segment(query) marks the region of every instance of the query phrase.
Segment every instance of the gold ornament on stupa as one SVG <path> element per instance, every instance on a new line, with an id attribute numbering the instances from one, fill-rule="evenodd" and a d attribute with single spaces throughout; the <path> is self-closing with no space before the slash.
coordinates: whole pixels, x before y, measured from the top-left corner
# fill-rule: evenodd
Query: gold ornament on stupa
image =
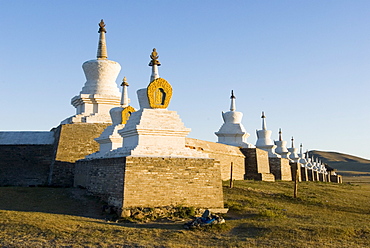
<path id="1" fill-rule="evenodd" d="M 159 108 L 163 109 L 167 108 L 170 102 L 172 95 L 172 87 L 165 79 L 161 78 L 156 78 L 158 79 L 154 79 L 148 86 L 147 89 L 147 93 L 149 104 L 151 108 Z M 151 60 L 149 64 L 149 66 L 159 66 L 161 65 L 159 61 L 158 60 L 159 57 L 157 52 L 155 48 L 154 47 L 153 51 L 150 56 Z"/>

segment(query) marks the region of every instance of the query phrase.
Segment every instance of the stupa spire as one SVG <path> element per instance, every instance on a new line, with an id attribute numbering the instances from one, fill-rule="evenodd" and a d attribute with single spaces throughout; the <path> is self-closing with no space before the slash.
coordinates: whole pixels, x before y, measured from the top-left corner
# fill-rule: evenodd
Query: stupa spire
<path id="1" fill-rule="evenodd" d="M 151 82 L 156 79 L 159 78 L 158 68 L 161 64 L 158 59 L 159 57 L 155 47 L 153 50 L 150 56 L 151 60 L 149 64 L 152 68 L 152 72 L 151 76 L 150 81 Z"/>
<path id="2" fill-rule="evenodd" d="M 294 137 L 292 135 L 291 142 L 291 148 L 294 148 Z"/>
<path id="3" fill-rule="evenodd" d="M 262 114 L 261 119 L 262 117 L 262 130 L 267 130 L 266 122 L 265 119 L 266 117 L 263 110 Z"/>
<path id="4" fill-rule="evenodd" d="M 289 154 L 290 154 L 286 146 L 287 142 L 288 141 L 283 141 L 282 135 L 282 131 L 280 127 L 279 129 L 279 140 L 274 142 L 277 147 L 276 146 L 275 152 L 279 154 L 283 158 L 288 158 Z"/>
<path id="5" fill-rule="evenodd" d="M 123 88 L 122 90 L 121 103 L 120 103 L 123 108 L 128 106 L 130 101 L 130 99 L 128 97 L 128 92 L 127 88 L 129 85 L 127 82 L 126 76 L 125 78 L 124 76 L 123 81 L 121 85 Z"/>
<path id="6" fill-rule="evenodd" d="M 231 92 L 231 98 L 230 96 L 231 102 L 230 111 L 235 111 L 236 110 L 236 106 L 235 101 L 236 97 L 234 96 L 233 89 Z"/>
<path id="7" fill-rule="evenodd" d="M 99 25 L 99 29 L 98 33 L 100 34 L 99 39 L 97 54 L 97 58 L 100 59 L 106 59 L 108 58 L 107 51 L 105 35 L 106 31 L 105 26 L 105 24 L 102 18 L 100 22 L 98 25 Z"/>
<path id="8" fill-rule="evenodd" d="M 112 108 L 120 106 L 121 94 L 116 82 L 117 77 L 121 69 L 121 67 L 119 63 L 107 59 L 107 53 L 105 37 L 106 30 L 104 21 L 102 19 L 99 24 L 98 22 L 99 28 L 98 32 L 100 35 L 97 52 L 97 58 L 89 60 L 83 63 L 82 67 L 86 78 L 86 81 L 79 94 L 75 96 L 71 99 L 71 103 L 76 109 L 76 114 L 62 121 L 62 124 L 81 123 L 110 123 L 111 119 L 109 113 Z"/>

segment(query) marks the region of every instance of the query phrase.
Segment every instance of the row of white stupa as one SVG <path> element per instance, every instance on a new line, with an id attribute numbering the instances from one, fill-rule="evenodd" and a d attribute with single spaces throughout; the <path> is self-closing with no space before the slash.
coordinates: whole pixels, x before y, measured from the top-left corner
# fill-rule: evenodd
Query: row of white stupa
<path id="1" fill-rule="evenodd" d="M 247 142 L 247 139 L 250 135 L 245 129 L 241 122 L 243 115 L 241 112 L 236 111 L 236 98 L 232 90 L 231 95 L 231 102 L 230 111 L 226 112 L 227 113 L 222 112 L 222 115 L 224 122 L 219 131 L 215 133 L 218 137 L 218 143 L 236 146 L 244 148 L 251 148 L 255 147 L 267 151 L 269 157 L 276 158 L 286 158 L 293 162 L 297 162 L 301 164 L 301 166 L 322 173 L 327 174 L 326 168 L 324 164 L 316 158 L 316 162 L 313 157 L 311 158 L 308 157 L 308 151 L 306 154 L 302 152 L 302 143 L 300 146 L 300 154 L 298 154 L 298 149 L 294 147 L 294 140 L 292 136 L 291 148 L 287 148 L 287 141 L 282 140 L 282 132 L 280 128 L 279 133 L 279 141 L 272 141 L 271 137 L 272 131 L 267 129 L 266 121 L 266 117 L 262 111 L 262 129 L 256 131 L 258 139 L 255 146 Z"/>
<path id="2" fill-rule="evenodd" d="M 129 86 L 125 77 L 122 84 L 122 94 L 117 86 L 116 80 L 121 68 L 120 64 L 114 61 L 108 60 L 106 41 L 105 35 L 106 31 L 104 21 L 99 22 L 99 38 L 97 59 L 86 61 L 82 66 L 86 77 L 86 81 L 79 95 L 72 98 L 71 103 L 76 109 L 76 114 L 64 120 L 60 124 L 81 123 L 111 123 L 96 140 L 100 145 L 99 151 L 86 157 L 88 159 L 117 156 L 125 154 L 133 154 L 127 152 L 140 143 L 150 143 L 154 145 L 159 142 L 153 139 L 142 142 L 139 137 L 137 127 L 126 127 L 126 122 L 132 113 L 136 111 L 133 107 L 129 106 L 130 101 L 127 88 Z M 294 148 L 293 139 L 291 149 L 286 147 L 287 142 L 282 140 L 281 129 L 279 133 L 279 141 L 271 141 L 272 132 L 267 130 L 264 112 L 262 116 L 262 130 L 257 131 L 258 139 L 255 146 L 246 141 L 249 136 L 241 122 L 243 116 L 241 112 L 236 111 L 235 97 L 232 91 L 230 111 L 221 114 L 225 122 L 217 133 L 219 143 L 245 148 L 251 148 L 256 147 L 267 151 L 270 157 L 289 159 L 294 162 L 299 162 L 301 165 L 319 172 L 326 173 L 326 167 L 316 159 L 306 158 L 301 146 L 301 154 L 297 155 L 298 149 Z M 171 135 L 167 134 L 161 136 L 169 148 L 178 154 L 196 157 L 202 157 L 206 155 L 193 151 L 189 151 L 182 148 L 185 136 L 191 131 L 185 127 L 174 111 L 154 109 L 149 106 L 146 87 L 137 91 L 140 109 L 134 116 L 138 120 L 129 120 L 137 124 L 146 117 L 148 121 L 144 129 L 148 130 L 148 126 L 157 133 L 163 131 L 155 128 L 156 124 L 148 123 L 156 116 L 166 114 L 171 123 L 164 123 L 170 125 L 173 130 Z M 159 78 L 158 68 L 159 64 L 157 51 L 153 49 L 150 65 L 152 68 L 150 83 Z M 126 136 L 126 145 L 123 145 L 123 140 Z M 168 139 L 172 139 L 169 144 Z M 133 131 L 137 134 L 132 135 Z"/>

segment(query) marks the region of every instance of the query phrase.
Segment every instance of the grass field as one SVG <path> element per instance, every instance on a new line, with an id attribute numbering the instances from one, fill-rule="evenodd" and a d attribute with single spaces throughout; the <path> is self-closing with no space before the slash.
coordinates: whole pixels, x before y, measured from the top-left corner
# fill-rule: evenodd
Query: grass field
<path id="1" fill-rule="evenodd" d="M 184 222 L 157 222 L 144 224 L 136 223 L 117 223 L 105 222 L 100 212 L 101 202 L 93 197 L 85 195 L 83 190 L 68 188 L 28 188 L 6 187 L 0 188 L 0 247 L 370 247 L 370 183 L 348 183 L 340 184 L 316 182 L 299 182 L 298 199 L 293 198 L 293 182 L 274 182 L 236 181 L 232 189 L 227 188 L 228 182 L 224 184 L 225 205 L 230 209 L 225 218 L 227 223 L 195 231 L 184 230 L 182 226 Z"/>

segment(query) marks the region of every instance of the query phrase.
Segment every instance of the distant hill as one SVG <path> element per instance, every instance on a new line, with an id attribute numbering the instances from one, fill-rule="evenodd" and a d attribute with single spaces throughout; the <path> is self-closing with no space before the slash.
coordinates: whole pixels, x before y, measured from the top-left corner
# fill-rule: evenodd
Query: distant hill
<path id="1" fill-rule="evenodd" d="M 327 164 L 331 167 L 338 170 L 339 171 L 347 171 L 366 172 L 370 172 L 370 160 L 350 155 L 336 152 L 330 152 L 320 151 L 312 150 L 314 151 L 309 151 L 309 155 L 312 156 L 317 157 L 323 162 Z"/>

